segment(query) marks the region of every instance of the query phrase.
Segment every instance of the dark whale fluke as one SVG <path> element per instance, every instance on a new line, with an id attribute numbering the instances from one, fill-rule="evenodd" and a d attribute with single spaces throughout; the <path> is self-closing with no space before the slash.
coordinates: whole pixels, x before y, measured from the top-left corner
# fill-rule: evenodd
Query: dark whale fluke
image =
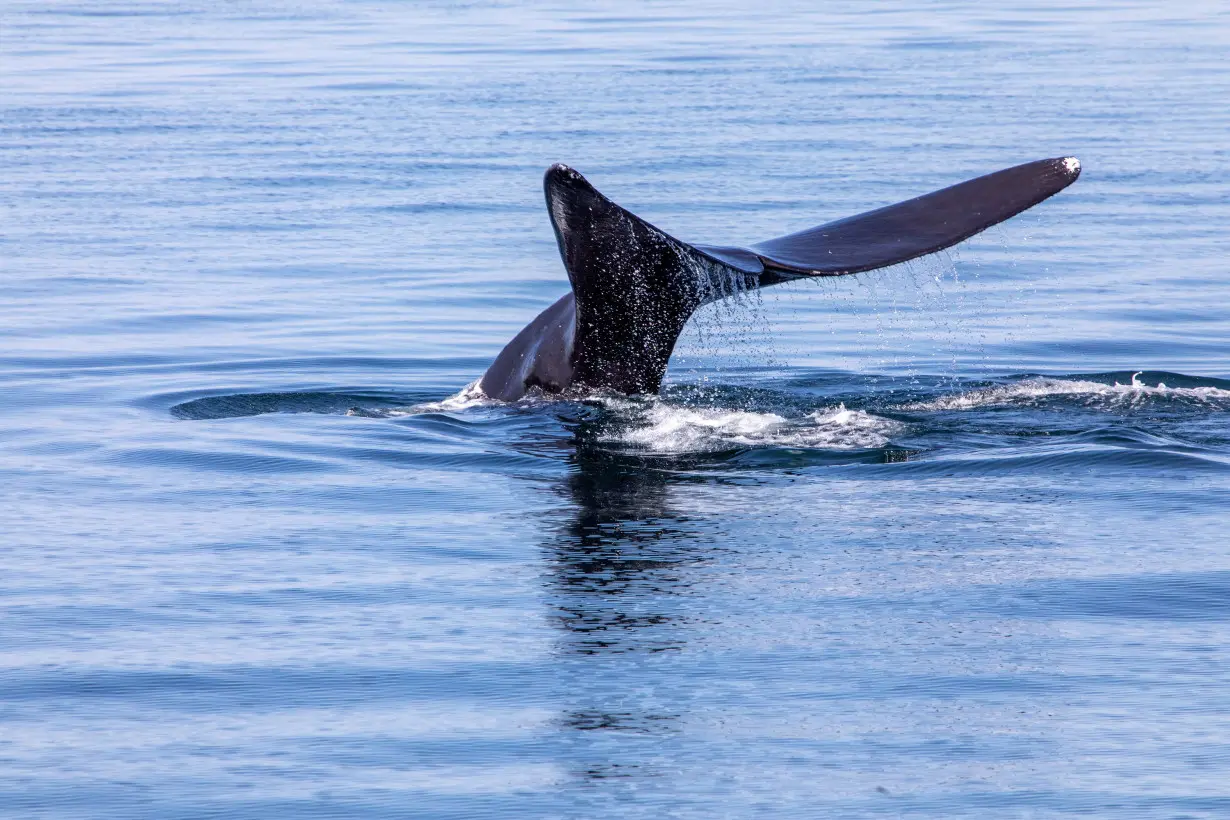
<path id="1" fill-rule="evenodd" d="M 572 290 L 532 321 L 502 351 L 481 379 L 480 388 L 490 398 L 513 401 L 535 386 L 553 394 L 574 386 L 633 394 L 657 392 L 678 336 L 692 313 L 703 304 L 745 290 L 807 277 L 844 275 L 883 268 L 947 248 L 1021 212 L 1067 187 L 1080 175 L 1080 162 L 1070 157 L 1036 161 L 986 175 L 917 198 L 746 247 L 691 245 L 677 240 L 610 201 L 571 168 L 557 164 L 546 171 L 544 184 L 548 208 Z"/>

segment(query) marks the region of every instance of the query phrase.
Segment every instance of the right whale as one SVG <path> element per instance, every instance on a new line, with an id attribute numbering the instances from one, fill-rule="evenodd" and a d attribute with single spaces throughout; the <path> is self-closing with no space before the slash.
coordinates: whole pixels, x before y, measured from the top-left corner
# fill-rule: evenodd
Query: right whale
<path id="1" fill-rule="evenodd" d="M 576 171 L 560 163 L 548 169 L 543 180 L 548 208 L 571 289 L 509 341 L 479 382 L 480 389 L 490 398 L 514 402 L 534 387 L 551 394 L 570 390 L 609 390 L 626 394 L 657 393 L 676 342 L 692 312 L 704 304 L 739 292 L 802 278 L 851 274 L 887 267 L 950 247 L 1043 201 L 1077 180 L 1081 165 L 1074 156 L 1035 161 L 982 176 L 916 198 L 745 247 L 688 244 L 669 235 L 607 199 Z"/>

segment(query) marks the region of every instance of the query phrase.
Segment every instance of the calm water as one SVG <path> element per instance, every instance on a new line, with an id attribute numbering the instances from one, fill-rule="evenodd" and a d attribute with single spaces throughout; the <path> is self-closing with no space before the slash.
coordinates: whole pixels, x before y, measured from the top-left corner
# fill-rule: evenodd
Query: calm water
<path id="1" fill-rule="evenodd" d="M 1230 814 L 1230 199 L 1230 13 L 1222 3 L 907 3 L 594 5 L 366 2 L 9 2 L 0 11 L 0 327 L 0 815 L 6 817 L 562 817 L 1224 817 Z M 541 172 L 554 161 L 572 163 L 613 199 L 685 240 L 754 242 L 1038 157 L 1076 154 L 1086 170 L 1071 190 L 946 255 L 859 277 L 785 287 L 698 315 L 676 355 L 663 399 L 494 404 L 455 398 L 524 323 L 567 289 L 541 198 Z"/>

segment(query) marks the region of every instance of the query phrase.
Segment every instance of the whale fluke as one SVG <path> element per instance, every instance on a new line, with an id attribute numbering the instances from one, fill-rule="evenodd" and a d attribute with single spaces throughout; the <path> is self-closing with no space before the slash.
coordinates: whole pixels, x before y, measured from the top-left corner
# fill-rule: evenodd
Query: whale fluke
<path id="1" fill-rule="evenodd" d="M 1069 157 L 1041 160 L 1006 169 L 900 203 L 747 246 L 692 245 L 676 239 L 609 200 L 573 169 L 558 164 L 547 170 L 544 181 L 548 209 L 572 290 L 528 325 L 503 350 L 481 380 L 481 388 L 489 397 L 513 401 L 534 387 L 556 393 L 575 386 L 633 394 L 657 392 L 676 342 L 692 312 L 705 303 L 744 290 L 807 277 L 853 274 L 894 265 L 947 248 L 1021 212 L 1064 189 L 1080 175 L 1080 162 Z"/>
<path id="2" fill-rule="evenodd" d="M 950 247 L 1041 202 L 1073 183 L 1081 171 L 1079 161 L 1072 157 L 1037 161 L 1002 170 L 906 201 L 750 246 L 766 266 L 785 273 L 807 276 L 851 274 L 890 266 Z"/>

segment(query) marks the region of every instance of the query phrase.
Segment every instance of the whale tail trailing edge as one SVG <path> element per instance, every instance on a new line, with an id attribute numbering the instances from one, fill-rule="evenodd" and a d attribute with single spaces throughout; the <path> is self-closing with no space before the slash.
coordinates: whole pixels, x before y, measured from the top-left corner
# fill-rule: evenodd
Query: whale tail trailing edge
<path id="1" fill-rule="evenodd" d="M 575 298 L 575 334 L 571 352 L 572 384 L 633 394 L 657 392 L 673 348 L 689 317 L 703 303 L 743 290 L 807 277 L 851 274 L 890 266 L 947 248 L 1021 212 L 1062 190 L 1078 178 L 1081 166 L 1073 157 L 1037 161 L 1006 169 L 903 202 L 746 247 L 693 245 L 680 241 L 608 200 L 574 170 L 560 164 L 548 169 L 543 183 L 550 215 Z"/>

